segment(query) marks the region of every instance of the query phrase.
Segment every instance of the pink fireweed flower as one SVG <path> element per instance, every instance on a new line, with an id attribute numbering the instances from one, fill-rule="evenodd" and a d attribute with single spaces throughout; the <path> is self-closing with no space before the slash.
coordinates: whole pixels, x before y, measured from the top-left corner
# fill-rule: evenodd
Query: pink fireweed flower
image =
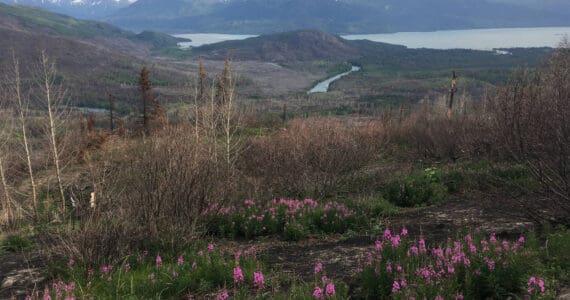
<path id="1" fill-rule="evenodd" d="M 313 294 L 312 294 L 315 299 L 323 299 L 323 292 L 322 288 L 318 287 L 315 287 L 314 292 L 313 290 Z"/>
<path id="2" fill-rule="evenodd" d="M 265 288 L 265 284 L 264 277 L 262 273 L 263 272 L 254 272 L 254 287 L 258 288 L 259 289 L 263 289 Z"/>
<path id="3" fill-rule="evenodd" d="M 448 265 L 447 267 L 449 275 L 450 274 L 454 274 L 455 272 L 455 270 L 453 266 L 452 265 Z"/>
<path id="4" fill-rule="evenodd" d="M 380 252 L 382 251 L 383 243 L 381 241 L 377 241 L 375 243 L 376 249 L 379 253 Z"/>
<path id="5" fill-rule="evenodd" d="M 389 240 L 390 240 L 392 236 L 391 237 L 391 233 L 390 229 L 387 228 L 384 232 L 384 239 Z"/>
<path id="6" fill-rule="evenodd" d="M 457 296 L 456 294 L 455 300 L 464 300 L 464 296 L 462 294 L 458 294 Z"/>
<path id="7" fill-rule="evenodd" d="M 401 235 L 403 236 L 407 236 L 408 235 L 408 231 L 406 227 L 403 227 L 401 231 Z"/>
<path id="8" fill-rule="evenodd" d="M 490 271 L 493 271 L 495 268 L 495 262 L 493 260 L 486 257 L 485 256 L 484 261 L 487 265 Z"/>
<path id="9" fill-rule="evenodd" d="M 108 265 L 106 266 L 102 266 L 100 272 L 101 270 L 101 273 L 105 274 L 112 271 L 113 267 L 112 265 Z"/>
<path id="10" fill-rule="evenodd" d="M 323 267 L 322 262 L 321 264 L 320 262 L 316 264 L 314 268 L 314 273 L 315 275 L 318 274 L 323 271 Z"/>
<path id="11" fill-rule="evenodd" d="M 182 255 L 178 257 L 177 262 L 178 265 L 182 265 L 184 263 L 184 259 Z"/>
<path id="12" fill-rule="evenodd" d="M 487 252 L 489 251 L 488 242 L 485 240 L 481 240 L 482 250 L 483 252 Z"/>
<path id="13" fill-rule="evenodd" d="M 323 286 L 326 285 L 327 281 L 328 283 L 328 278 L 326 276 L 322 276 L 321 281 Z"/>
<path id="14" fill-rule="evenodd" d="M 214 244 L 210 244 L 212 243 L 208 244 L 207 249 L 209 252 L 213 252 L 215 249 L 215 248 Z"/>
<path id="15" fill-rule="evenodd" d="M 373 256 L 372 252 L 368 252 L 367 255 L 367 259 L 366 264 L 367 266 L 371 266 L 373 263 Z"/>
<path id="16" fill-rule="evenodd" d="M 396 235 L 391 238 L 392 245 L 394 248 L 398 248 L 400 243 L 401 239 L 399 235 Z"/>
<path id="17" fill-rule="evenodd" d="M 68 265 L 69 267 L 73 267 L 75 263 L 75 262 L 71 257 L 68 262 Z"/>
<path id="18" fill-rule="evenodd" d="M 386 266 L 386 272 L 391 273 L 392 273 L 392 266 L 391 262 L 388 262 Z"/>
<path id="19" fill-rule="evenodd" d="M 224 290 L 225 291 L 223 291 L 218 295 L 216 299 L 219 300 L 225 300 L 229 298 L 229 296 L 228 292 Z"/>
<path id="20" fill-rule="evenodd" d="M 242 269 L 238 266 L 239 267 L 235 267 L 233 271 L 234 279 L 234 283 L 240 283 L 244 281 L 244 277 Z"/>
<path id="21" fill-rule="evenodd" d="M 496 233 L 492 233 L 489 240 L 491 244 L 495 244 L 497 241 L 495 234 Z"/>
<path id="22" fill-rule="evenodd" d="M 535 289 L 536 281 L 537 281 L 535 277 L 533 276 L 531 277 L 530 278 L 528 284 L 528 292 L 530 293 L 534 293 Z"/>
<path id="23" fill-rule="evenodd" d="M 397 265 L 396 266 L 396 271 L 400 273 L 404 272 L 403 271 L 403 269 L 401 265 L 399 264 Z"/>
<path id="24" fill-rule="evenodd" d="M 197 269 L 198 266 L 196 262 L 194 261 L 192 264 L 192 268 L 195 269 Z"/>
<path id="25" fill-rule="evenodd" d="M 545 292 L 545 288 L 544 281 L 541 279 L 538 280 L 538 285 L 541 293 L 544 293 Z"/>
<path id="26" fill-rule="evenodd" d="M 326 285 L 325 292 L 327 297 L 334 297 L 336 293 L 334 284 L 332 283 L 330 283 Z"/>
<path id="27" fill-rule="evenodd" d="M 502 243 L 503 248 L 505 251 L 509 251 L 510 247 L 509 243 L 507 242 L 509 241 L 503 240 Z"/>
<path id="28" fill-rule="evenodd" d="M 201 250 L 198 252 L 198 256 L 202 257 L 204 254 L 205 253 Z"/>
<path id="29" fill-rule="evenodd" d="M 523 236 L 519 237 L 519 238 L 517 242 L 518 245 L 522 247 L 523 245 L 524 247 L 525 242 L 525 238 L 526 237 Z"/>
<path id="30" fill-rule="evenodd" d="M 407 283 L 405 279 L 403 279 L 400 281 L 400 285 L 402 289 L 406 288 L 407 287 Z"/>
<path id="31" fill-rule="evenodd" d="M 420 239 L 418 242 L 419 246 L 419 252 L 422 253 L 422 254 L 427 252 L 426 244 L 424 239 Z"/>
<path id="32" fill-rule="evenodd" d="M 397 293 L 399 292 L 401 288 L 399 283 L 396 279 L 393 283 L 392 289 L 392 293 Z"/>
<path id="33" fill-rule="evenodd" d="M 473 240 L 471 236 L 472 235 L 468 235 L 465 237 L 465 241 L 468 243 L 471 243 Z"/>
<path id="34" fill-rule="evenodd" d="M 545 291 L 545 284 L 543 280 L 542 279 L 538 279 L 534 276 L 531 276 L 528 283 L 528 292 L 531 294 L 537 291 L 537 286 L 540 293 L 544 293 Z"/>
<path id="35" fill-rule="evenodd" d="M 418 247 L 414 246 L 412 246 L 408 251 L 407 255 L 409 256 L 413 255 L 417 255 L 416 256 L 419 254 L 419 250 Z"/>
<path id="36" fill-rule="evenodd" d="M 159 268 L 162 264 L 162 258 L 159 256 L 157 256 L 155 260 L 157 268 L 158 266 Z"/>
<path id="37" fill-rule="evenodd" d="M 444 300 L 444 298 L 442 296 L 438 295 L 435 297 L 435 300 Z"/>

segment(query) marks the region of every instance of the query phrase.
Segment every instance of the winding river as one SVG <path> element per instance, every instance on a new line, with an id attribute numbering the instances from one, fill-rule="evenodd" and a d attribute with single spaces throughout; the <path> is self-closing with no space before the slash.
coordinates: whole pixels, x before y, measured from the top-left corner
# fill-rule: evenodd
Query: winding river
<path id="1" fill-rule="evenodd" d="M 353 72 L 356 72 L 361 70 L 361 68 L 357 66 L 352 66 L 351 70 L 337 75 L 333 77 L 327 79 L 321 82 L 320 82 L 316 85 L 309 91 L 308 92 L 309 94 L 314 93 L 325 93 L 328 91 L 330 84 L 349 74 Z"/>

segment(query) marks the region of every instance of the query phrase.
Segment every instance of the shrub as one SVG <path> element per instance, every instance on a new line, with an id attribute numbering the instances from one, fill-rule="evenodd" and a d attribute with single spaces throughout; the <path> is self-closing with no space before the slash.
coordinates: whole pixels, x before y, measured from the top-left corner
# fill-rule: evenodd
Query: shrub
<path id="1" fill-rule="evenodd" d="M 109 160 L 100 164 L 100 168 L 94 168 L 96 200 L 94 209 L 87 207 L 85 219 L 80 230 L 71 233 L 64 239 L 71 256 L 81 257 L 86 261 L 103 261 L 108 258 L 126 255 L 130 251 L 140 249 L 145 241 L 174 245 L 182 243 L 181 237 L 191 237 L 201 230 L 199 220 L 200 213 L 205 210 L 209 203 L 223 204 L 232 192 L 231 168 L 227 165 L 221 154 L 215 151 L 221 148 L 195 138 L 193 133 L 183 128 L 168 128 L 155 135 L 118 146 L 104 154 Z"/>
<path id="2" fill-rule="evenodd" d="M 495 95 L 488 100 L 491 108 L 490 121 L 496 142 L 496 147 L 503 156 L 509 158 L 526 165 L 549 193 L 550 201 L 543 205 L 549 205 L 557 211 L 564 211 L 566 220 L 570 214 L 570 162 L 570 98 L 570 45 L 566 42 L 561 48 L 556 50 L 547 62 L 545 68 L 536 70 L 520 70 L 515 72 L 507 85 L 499 89 Z M 543 216 L 547 219 L 551 216 Z"/>
<path id="3" fill-rule="evenodd" d="M 361 125 L 344 123 L 336 120 L 326 119 L 292 120 L 286 128 L 267 136 L 252 139 L 248 141 L 242 158 L 239 163 L 239 167 L 255 191 L 264 190 L 263 195 L 252 195 L 258 197 L 307 197 L 322 198 L 336 195 L 343 186 L 342 183 L 359 174 L 372 161 L 376 158 L 380 151 L 384 141 L 383 128 L 380 124 L 372 123 Z"/>
<path id="4" fill-rule="evenodd" d="M 25 250 L 31 247 L 32 242 L 27 238 L 19 235 L 10 235 L 0 242 L 0 252 L 5 251 L 12 252 L 16 252 Z"/>
<path id="5" fill-rule="evenodd" d="M 439 203 L 445 200 L 448 194 L 448 189 L 446 185 L 442 183 L 441 174 L 435 169 L 426 169 L 425 171 L 419 174 L 413 174 L 401 180 L 397 180 L 389 183 L 385 189 L 385 197 L 391 202 L 401 207 L 409 207 L 422 206 Z"/>

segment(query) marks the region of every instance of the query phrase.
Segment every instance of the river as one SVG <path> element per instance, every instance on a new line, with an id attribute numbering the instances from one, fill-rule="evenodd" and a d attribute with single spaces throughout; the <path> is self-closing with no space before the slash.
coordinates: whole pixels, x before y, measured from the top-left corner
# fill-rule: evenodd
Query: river
<path id="1" fill-rule="evenodd" d="M 352 66 L 351 70 L 337 75 L 333 77 L 327 79 L 321 82 L 320 82 L 316 85 L 308 92 L 309 94 L 314 93 L 324 93 L 328 92 L 329 86 L 335 81 L 353 72 L 361 71 L 360 70 L 361 68 L 357 66 Z"/>

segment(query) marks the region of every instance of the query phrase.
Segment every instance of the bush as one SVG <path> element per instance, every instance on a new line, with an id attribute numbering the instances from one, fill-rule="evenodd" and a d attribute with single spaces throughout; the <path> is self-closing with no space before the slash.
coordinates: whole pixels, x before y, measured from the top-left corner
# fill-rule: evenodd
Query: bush
<path id="1" fill-rule="evenodd" d="M 361 173 L 378 155 L 384 143 L 383 128 L 380 124 L 372 123 L 361 125 L 343 123 L 337 120 L 325 119 L 292 120 L 286 128 L 270 135 L 249 140 L 244 147 L 245 150 L 239 166 L 252 190 L 257 191 L 264 190 L 263 194 L 249 195 L 257 197 L 307 197 L 322 198 L 334 196 L 340 192 L 345 182 Z"/>
<path id="2" fill-rule="evenodd" d="M 155 135 L 114 147 L 113 151 L 103 153 L 108 160 L 100 164 L 100 168 L 94 170 L 94 176 L 96 197 L 95 210 L 87 207 L 85 219 L 80 230 L 70 233 L 65 242 L 73 255 L 81 257 L 86 261 L 100 262 L 108 258 L 126 255 L 132 250 L 138 250 L 146 240 L 163 244 L 175 245 L 182 242 L 181 237 L 191 237 L 201 231 L 199 220 L 200 213 L 211 203 L 223 204 L 232 192 L 231 168 L 226 164 L 222 154 L 215 152 L 216 148 L 210 144 L 195 138 L 193 132 L 183 129 L 170 128 L 161 131 Z"/>
<path id="3" fill-rule="evenodd" d="M 424 206 L 439 203 L 445 200 L 448 194 L 448 187 L 444 184 L 442 182 L 441 174 L 435 169 L 426 169 L 425 171 L 419 174 L 413 174 L 401 180 L 397 180 L 388 184 L 385 190 L 385 197 L 391 202 L 401 207 L 409 207 Z"/>
<path id="4" fill-rule="evenodd" d="M 4 251 L 11 252 L 16 252 L 26 250 L 30 248 L 32 243 L 28 238 L 18 235 L 10 235 L 0 242 L 0 252 Z"/>
<path id="5" fill-rule="evenodd" d="M 532 70 L 520 70 L 515 72 L 507 85 L 499 89 L 489 102 L 491 108 L 490 121 L 495 138 L 497 151 L 503 156 L 526 165 L 532 173 L 549 193 L 548 197 L 553 201 L 544 204 L 557 211 L 564 211 L 567 223 L 570 213 L 570 133 L 570 62 L 570 46 L 567 42 L 561 48 L 556 50 L 548 60 L 544 69 Z M 546 215 L 543 219 L 547 219 L 551 216 Z"/>

